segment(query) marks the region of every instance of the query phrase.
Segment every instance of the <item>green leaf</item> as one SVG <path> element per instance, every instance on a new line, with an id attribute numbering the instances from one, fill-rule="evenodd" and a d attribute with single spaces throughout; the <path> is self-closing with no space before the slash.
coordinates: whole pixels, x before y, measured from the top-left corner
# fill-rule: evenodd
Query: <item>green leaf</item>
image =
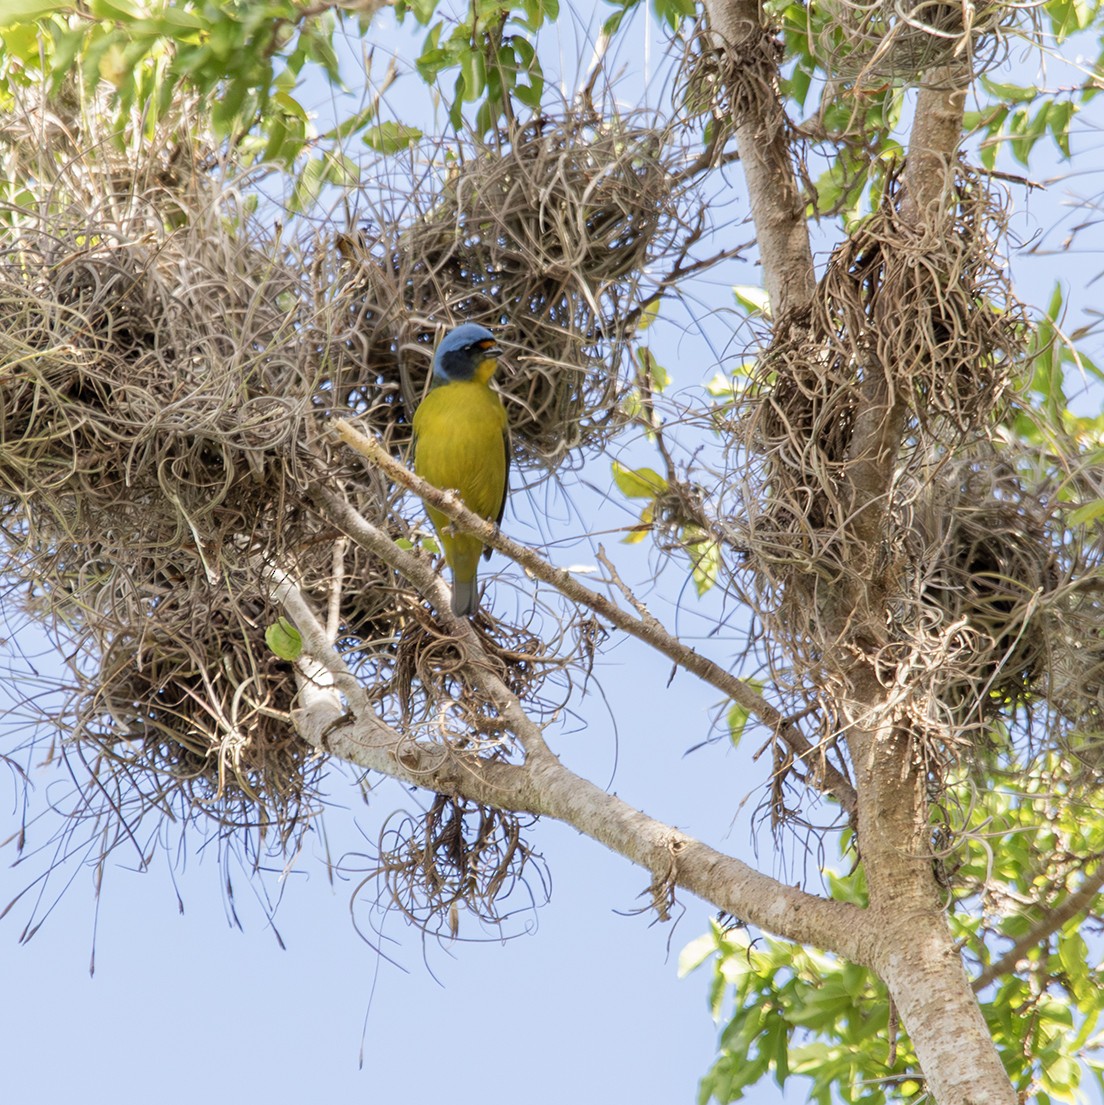
<path id="1" fill-rule="evenodd" d="M 659 315 L 661 301 L 657 298 L 646 304 L 641 308 L 636 324 L 637 331 L 642 331 L 648 329 L 653 323 Z"/>
<path id="2" fill-rule="evenodd" d="M 630 469 L 614 459 L 611 464 L 612 472 L 615 483 L 619 489 L 627 498 L 654 499 L 668 488 L 667 479 L 651 468 Z"/>
<path id="3" fill-rule="evenodd" d="M 636 350 L 635 358 L 641 372 L 646 374 L 648 387 L 654 392 L 662 392 L 670 383 L 670 376 L 667 371 L 657 360 L 649 347 L 641 346 Z"/>
<path id="4" fill-rule="evenodd" d="M 426 83 L 431 84 L 436 80 L 438 74 L 453 63 L 453 55 L 451 51 L 441 48 L 426 48 L 415 61 L 415 65 L 419 74 Z"/>
<path id="5" fill-rule="evenodd" d="M 798 65 L 794 70 L 791 76 L 784 82 L 787 94 L 800 106 L 804 107 L 813 79 L 813 69 L 804 65 Z"/>
<path id="6" fill-rule="evenodd" d="M 375 118 L 377 106 L 374 102 L 370 104 L 343 120 L 334 127 L 323 133 L 320 137 L 325 141 L 342 140 L 360 131 Z M 284 96 L 298 107 L 298 102 L 282 91 L 273 98 L 280 103 L 280 97 Z"/>
<path id="7" fill-rule="evenodd" d="M 535 77 L 530 85 L 518 84 L 513 88 L 513 94 L 516 99 L 529 108 L 536 112 L 541 107 L 544 84 L 543 79 Z"/>
<path id="8" fill-rule="evenodd" d="M 742 378 L 746 380 L 750 375 L 755 366 L 756 361 L 745 361 L 728 375 L 722 372 L 717 372 L 714 376 L 704 387 L 705 391 L 713 398 L 722 399 L 732 399 L 738 388 L 738 381 Z"/>
<path id="9" fill-rule="evenodd" d="M 1047 124 L 1056 144 L 1066 159 L 1071 158 L 1070 137 L 1070 125 L 1073 117 L 1077 110 L 1077 105 L 1070 100 L 1053 102 L 1047 115 Z"/>
<path id="10" fill-rule="evenodd" d="M 1086 28 L 1092 20 L 1095 6 L 1083 0 L 1050 0 L 1044 6 L 1049 17 L 1056 44 L 1060 44 L 1071 35 Z"/>
<path id="11" fill-rule="evenodd" d="M 607 37 L 613 37 L 619 29 L 623 20 L 628 13 L 627 9 L 622 9 L 609 16 L 602 25 L 601 34 Z"/>
<path id="12" fill-rule="evenodd" d="M 417 128 L 396 122 L 387 121 L 368 127 L 363 136 L 363 143 L 380 153 L 392 154 L 416 144 L 423 136 L 423 132 Z"/>
<path id="13" fill-rule="evenodd" d="M 35 24 L 29 22 L 9 27 L 4 31 L 2 52 L 13 58 L 17 58 L 26 65 L 37 69 L 42 45 L 42 32 Z M 2 78 L 0 78 L 0 87 L 2 87 Z"/>
<path id="14" fill-rule="evenodd" d="M 1070 513 L 1067 520 L 1070 525 L 1077 526 L 1092 522 L 1104 516 L 1104 499 L 1097 499 L 1082 505 Z"/>
<path id="15" fill-rule="evenodd" d="M 678 957 L 677 970 L 678 977 L 682 978 L 699 967 L 718 951 L 716 935 L 711 932 L 702 935 L 694 939 L 681 950 Z"/>
<path id="16" fill-rule="evenodd" d="M 632 545 L 641 543 L 654 530 L 654 522 L 655 506 L 654 502 L 647 502 L 641 510 L 638 523 L 628 528 L 627 535 L 621 540 L 623 544 Z"/>
<path id="17" fill-rule="evenodd" d="M 401 21 L 408 12 L 422 25 L 427 25 L 435 13 L 438 5 L 438 0 L 400 0 L 396 5 L 397 18 Z"/>
<path id="18" fill-rule="evenodd" d="M 712 397 L 730 399 L 735 391 L 735 378 L 718 371 L 714 376 L 705 386 L 705 391 Z"/>
<path id="19" fill-rule="evenodd" d="M 672 31 L 677 31 L 683 20 L 693 18 L 697 12 L 693 0 L 653 0 L 652 7 L 658 21 L 666 24 Z"/>
<path id="20" fill-rule="evenodd" d="M 301 635 L 292 623 L 285 617 L 281 616 L 276 622 L 268 626 L 265 631 L 265 638 L 266 644 L 271 652 L 281 659 L 292 662 L 299 659 L 303 651 L 303 644 Z"/>
<path id="21" fill-rule="evenodd" d="M 1088 948 L 1082 936 L 1077 932 L 1070 934 L 1059 935 L 1058 948 L 1058 958 L 1064 972 L 1071 977 L 1076 977 L 1084 974 L 1088 956 Z"/>
<path id="22" fill-rule="evenodd" d="M 467 102 L 473 102 L 481 97 L 486 87 L 487 83 L 486 63 L 482 52 L 469 48 L 459 57 L 462 81 L 462 99 Z"/>
<path id="23" fill-rule="evenodd" d="M 1026 103 L 1036 99 L 1039 95 L 1039 89 L 1035 86 L 1023 86 L 1007 83 L 1000 83 L 983 76 L 981 82 L 986 91 L 994 98 L 1009 104 Z"/>
<path id="24" fill-rule="evenodd" d="M 699 597 L 715 585 L 722 562 L 722 552 L 720 544 L 716 541 L 708 540 L 687 545 L 692 561 L 692 579 Z"/>
<path id="25" fill-rule="evenodd" d="M 736 285 L 731 289 L 737 302 L 749 315 L 762 315 L 767 318 L 771 318 L 771 311 L 769 297 L 765 289 L 756 286 Z"/>
<path id="26" fill-rule="evenodd" d="M 295 212 L 305 211 L 317 198 L 325 181 L 326 165 L 322 158 L 311 158 L 306 163 L 301 171 L 293 189 L 289 205 L 290 209 Z"/>
<path id="27" fill-rule="evenodd" d="M 169 4 L 157 13 L 157 22 L 165 29 L 161 32 L 170 36 L 174 33 L 184 31 L 195 31 L 202 30 L 205 26 L 203 18 L 196 12 L 184 8 L 177 4 Z"/>
<path id="28" fill-rule="evenodd" d="M 1013 156 L 1025 167 L 1029 165 L 1031 152 L 1035 145 L 1047 130 L 1048 118 L 1053 103 L 1049 101 L 1043 103 L 1033 117 L 1026 108 L 1021 108 L 1012 114 L 1009 121 L 1010 145 Z"/>
<path id="29" fill-rule="evenodd" d="M 735 701 L 730 707 L 726 715 L 726 720 L 729 732 L 729 738 L 734 747 L 738 745 L 742 737 L 750 716 L 749 710 Z"/>
<path id="30" fill-rule="evenodd" d="M 60 3 L 55 0 L 5 0 L 3 8 L 0 12 L 0 27 L 6 27 L 43 18 L 53 13 L 69 7 L 68 3 Z"/>

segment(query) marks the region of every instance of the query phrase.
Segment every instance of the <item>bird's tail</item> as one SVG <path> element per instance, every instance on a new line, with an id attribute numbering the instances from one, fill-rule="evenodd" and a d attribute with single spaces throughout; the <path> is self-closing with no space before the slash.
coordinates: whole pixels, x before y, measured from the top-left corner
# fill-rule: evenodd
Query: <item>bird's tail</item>
<path id="1" fill-rule="evenodd" d="M 452 612 L 459 617 L 466 617 L 474 615 L 478 609 L 478 588 L 476 575 L 473 573 L 471 580 L 461 581 L 454 577 L 453 582 L 451 606 Z"/>

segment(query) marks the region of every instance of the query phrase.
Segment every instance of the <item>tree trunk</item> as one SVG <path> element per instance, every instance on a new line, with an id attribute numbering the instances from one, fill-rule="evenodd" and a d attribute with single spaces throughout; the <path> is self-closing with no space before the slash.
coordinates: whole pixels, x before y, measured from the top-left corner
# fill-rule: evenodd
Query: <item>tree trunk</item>
<path id="1" fill-rule="evenodd" d="M 990 1035 L 946 921 L 941 891 L 932 868 L 924 761 L 909 734 L 894 724 L 886 693 L 868 667 L 852 674 L 857 684 L 848 742 L 853 761 L 858 802 L 858 840 L 870 898 L 870 923 L 878 933 L 873 955 L 875 969 L 886 984 L 913 1044 L 932 1096 L 941 1105 L 1014 1105 L 1017 1099 Z"/>
<path id="2" fill-rule="evenodd" d="M 904 401 L 893 386 L 894 365 L 871 366 L 862 408 L 853 435 L 849 465 L 851 500 L 846 536 L 856 574 L 840 595 L 837 665 L 829 674 L 837 687 L 849 688 L 844 735 L 854 764 L 859 848 L 870 892 L 869 924 L 874 944 L 872 963 L 886 984 L 915 1047 L 932 1096 L 941 1105 L 1013 1105 L 1017 1098 L 1001 1063 L 948 927 L 930 850 L 924 757 L 864 654 L 868 643 L 852 612 L 865 608 L 875 633 L 886 595 L 872 573 L 905 423 Z M 721 65 L 732 87 L 734 125 L 769 294 L 778 320 L 810 303 L 816 286 L 803 203 L 799 192 L 785 118 L 776 92 L 777 66 L 770 33 L 761 25 L 758 6 L 745 0 L 706 0 L 707 15 L 727 57 Z M 943 232 L 962 127 L 961 70 L 944 69 L 930 74 L 930 86 L 920 91 L 906 175 L 902 216 L 921 234 Z"/>
<path id="3" fill-rule="evenodd" d="M 805 211 L 806 203 L 797 186 L 788 127 L 777 89 L 777 52 L 772 35 L 760 24 L 758 4 L 745 0 L 706 0 L 705 7 L 711 28 L 718 39 L 728 91 L 734 103 L 733 122 L 764 273 L 764 282 L 776 321 L 808 306 L 815 290 L 815 276 Z"/>

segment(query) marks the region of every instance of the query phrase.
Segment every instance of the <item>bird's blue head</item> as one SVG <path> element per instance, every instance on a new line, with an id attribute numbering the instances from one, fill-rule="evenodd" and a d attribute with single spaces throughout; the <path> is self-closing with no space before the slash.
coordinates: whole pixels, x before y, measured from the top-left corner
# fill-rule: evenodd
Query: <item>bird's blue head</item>
<path id="1" fill-rule="evenodd" d="M 491 331 L 477 323 L 464 323 L 450 331 L 442 340 L 436 350 L 433 363 L 433 375 L 441 382 L 463 381 L 477 379 L 485 383 L 493 373 L 497 357 L 501 355 L 502 350 L 497 346 L 495 337 Z"/>

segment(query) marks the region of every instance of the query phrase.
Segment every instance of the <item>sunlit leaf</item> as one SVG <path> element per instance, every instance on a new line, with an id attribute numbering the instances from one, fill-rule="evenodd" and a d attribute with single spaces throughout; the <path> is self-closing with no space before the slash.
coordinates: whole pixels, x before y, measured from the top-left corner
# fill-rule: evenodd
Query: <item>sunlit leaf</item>
<path id="1" fill-rule="evenodd" d="M 39 19 L 69 7 L 68 3 L 55 2 L 55 0 L 5 0 L 0 10 L 0 27 L 6 27 L 15 24 Z"/>
<path id="2" fill-rule="evenodd" d="M 628 498 L 653 499 L 667 488 L 667 480 L 652 468 L 646 467 L 631 469 L 614 460 L 610 463 L 615 483 L 621 492 Z"/>
<path id="3" fill-rule="evenodd" d="M 294 662 L 302 655 L 303 645 L 301 634 L 287 618 L 281 616 L 278 621 L 266 627 L 265 634 L 265 641 L 270 651 L 280 658 L 285 660 Z"/>
<path id="4" fill-rule="evenodd" d="M 660 305 L 660 300 L 657 298 L 646 304 L 641 308 L 636 325 L 638 330 L 642 331 L 650 327 L 659 315 Z"/>
<path id="5" fill-rule="evenodd" d="M 397 122 L 386 121 L 368 126 L 363 135 L 363 142 L 373 149 L 386 154 L 395 153 L 414 144 L 422 138 L 422 130 Z"/>
<path id="6" fill-rule="evenodd" d="M 692 578 L 699 597 L 716 584 L 722 561 L 722 549 L 718 542 L 711 540 L 688 545 L 692 566 Z"/>
<path id="7" fill-rule="evenodd" d="M 748 314 L 760 314 L 769 318 L 771 312 L 769 297 L 765 289 L 760 287 L 745 285 L 736 285 L 731 289 L 737 302 Z"/>
<path id="8" fill-rule="evenodd" d="M 1069 523 L 1076 526 L 1083 525 L 1096 520 L 1104 516 L 1104 499 L 1097 499 L 1085 504 L 1071 512 L 1069 516 Z"/>

